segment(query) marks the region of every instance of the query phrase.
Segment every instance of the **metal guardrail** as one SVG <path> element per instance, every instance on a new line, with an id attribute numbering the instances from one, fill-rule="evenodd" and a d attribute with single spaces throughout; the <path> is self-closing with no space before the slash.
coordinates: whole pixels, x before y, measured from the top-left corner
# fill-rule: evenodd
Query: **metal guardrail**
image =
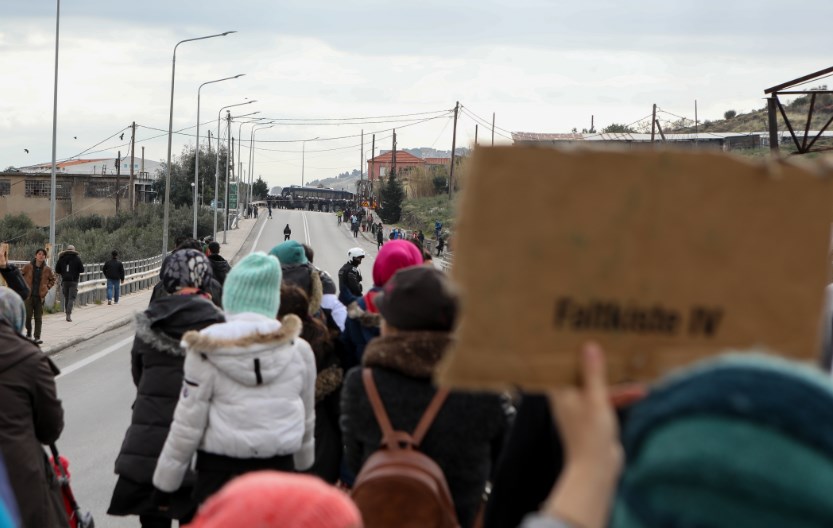
<path id="1" fill-rule="evenodd" d="M 121 284 L 120 295 L 124 295 L 154 286 L 158 280 L 159 271 L 165 256 L 161 254 L 150 258 L 122 262 L 125 270 L 125 282 Z M 84 264 L 85 270 L 79 278 L 78 293 L 75 301 L 75 305 L 84 305 L 92 303 L 102 302 L 106 300 L 106 279 L 103 272 L 104 263 L 95 263 L 91 264 Z M 20 268 L 28 261 L 9 261 Z M 56 285 L 55 297 L 60 296 L 60 288 Z M 46 305 L 51 305 L 48 297 Z"/>
<path id="2" fill-rule="evenodd" d="M 159 271 L 165 256 L 161 254 L 150 258 L 123 262 L 125 270 L 125 280 L 120 289 L 120 295 L 125 295 L 143 289 L 154 286 L 158 280 Z M 106 279 L 103 272 L 104 263 L 96 263 L 91 265 L 85 264 L 85 272 L 81 275 L 78 288 L 78 292 L 75 303 L 79 305 L 85 305 L 91 303 L 102 302 L 106 300 Z"/>

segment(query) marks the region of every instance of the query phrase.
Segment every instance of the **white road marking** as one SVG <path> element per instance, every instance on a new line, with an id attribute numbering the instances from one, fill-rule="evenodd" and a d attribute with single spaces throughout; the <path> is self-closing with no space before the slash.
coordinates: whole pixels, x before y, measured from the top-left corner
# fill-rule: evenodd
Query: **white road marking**
<path id="1" fill-rule="evenodd" d="M 311 247 L 312 245 L 310 236 L 310 232 L 308 224 L 307 217 L 305 212 L 302 212 L 303 225 L 304 227 L 306 244 L 310 246 Z"/>
<path id="2" fill-rule="evenodd" d="M 103 350 L 69 366 L 63 369 L 62 370 L 60 375 L 56 377 L 56 379 L 60 378 L 80 369 L 98 360 L 123 347 L 134 340 L 134 336 L 130 336 Z"/>
<path id="3" fill-rule="evenodd" d="M 252 251 L 257 251 L 258 247 L 259 241 L 267 223 L 267 221 L 264 221 L 262 226 L 261 227 L 252 247 Z"/>

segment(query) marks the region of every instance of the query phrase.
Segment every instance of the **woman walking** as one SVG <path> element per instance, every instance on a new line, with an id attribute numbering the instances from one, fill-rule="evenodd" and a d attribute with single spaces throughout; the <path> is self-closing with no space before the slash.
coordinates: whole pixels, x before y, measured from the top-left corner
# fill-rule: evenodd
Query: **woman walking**
<path id="1" fill-rule="evenodd" d="M 152 301 L 147 310 L 136 317 L 136 335 L 131 354 L 131 368 L 137 395 L 133 407 L 132 418 L 114 469 L 119 476 L 108 511 L 111 515 L 138 515 L 143 528 L 156 527 L 171 528 L 173 518 L 187 523 L 196 511 L 196 504 L 191 498 L 193 474 L 188 477 L 184 486 L 170 498 L 167 509 L 163 511 L 155 499 L 152 481 L 153 471 L 169 430 L 182 386 L 185 352 L 179 345 L 184 333 L 224 321 L 223 315 L 208 298 L 207 290 L 211 282 L 212 268 L 210 261 L 199 251 L 194 249 L 180 249 L 168 256 L 163 264 L 160 276 L 167 295 Z"/>
<path id="2" fill-rule="evenodd" d="M 153 476 L 153 484 L 162 492 L 173 493 L 180 489 L 195 452 L 197 477 L 194 496 L 200 504 L 237 475 L 264 469 L 283 471 L 305 470 L 311 466 L 314 460 L 315 388 L 316 371 L 314 355 L 308 343 L 300 338 L 302 323 L 296 315 L 288 314 L 280 322 L 276 319 L 280 304 L 281 267 L 277 257 L 258 252 L 246 256 L 229 273 L 224 288 L 224 306 L 227 321 L 184 336 L 183 342 L 187 349 L 185 364 L 184 383 L 172 426 Z"/>
<path id="3" fill-rule="evenodd" d="M 25 310 L 23 301 L 17 293 L 7 287 L 0 287 L 0 388 L 0 453 L 5 462 L 11 487 L 16 498 L 23 527 L 68 527 L 67 520 L 62 508 L 59 486 L 41 445 L 56 442 L 63 428 L 63 408 L 57 396 L 54 378 L 58 371 L 48 358 L 31 342 L 23 337 Z"/>

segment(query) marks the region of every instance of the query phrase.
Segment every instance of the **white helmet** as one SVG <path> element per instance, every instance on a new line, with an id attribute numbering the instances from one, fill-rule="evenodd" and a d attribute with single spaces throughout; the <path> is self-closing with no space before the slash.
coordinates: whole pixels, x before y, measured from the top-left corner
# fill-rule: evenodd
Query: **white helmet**
<path id="1" fill-rule="evenodd" d="M 359 247 L 355 247 L 348 250 L 348 257 L 352 260 L 358 258 L 364 258 L 366 255 L 365 251 L 361 248 Z"/>

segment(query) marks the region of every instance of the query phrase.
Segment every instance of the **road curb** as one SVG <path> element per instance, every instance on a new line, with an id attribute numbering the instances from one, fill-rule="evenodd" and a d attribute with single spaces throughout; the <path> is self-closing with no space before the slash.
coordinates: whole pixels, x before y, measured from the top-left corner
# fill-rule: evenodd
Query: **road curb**
<path id="1" fill-rule="evenodd" d="M 135 314 L 131 314 L 101 327 L 88 334 L 71 339 L 57 344 L 47 349 L 42 349 L 42 351 L 45 355 L 50 356 L 54 355 L 68 348 L 76 345 L 107 332 L 120 328 L 130 323 L 134 320 Z"/>

